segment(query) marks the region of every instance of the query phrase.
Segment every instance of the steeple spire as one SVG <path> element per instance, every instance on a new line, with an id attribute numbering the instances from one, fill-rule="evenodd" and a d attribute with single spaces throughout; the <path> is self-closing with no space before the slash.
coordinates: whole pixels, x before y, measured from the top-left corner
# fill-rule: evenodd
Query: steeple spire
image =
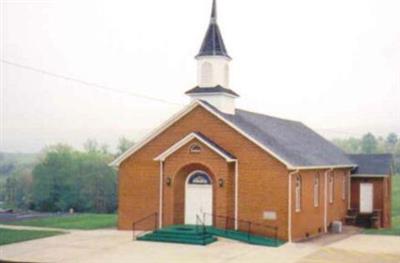
<path id="1" fill-rule="evenodd" d="M 217 13 L 216 0 L 213 0 L 212 8 L 211 17 L 210 23 L 216 23 L 217 21 Z"/>
<path id="2" fill-rule="evenodd" d="M 196 57 L 196 58 L 204 56 L 222 56 L 230 59 L 225 47 L 223 39 L 217 23 L 217 13 L 216 0 L 213 0 L 209 27 L 204 38 L 199 52 Z"/>

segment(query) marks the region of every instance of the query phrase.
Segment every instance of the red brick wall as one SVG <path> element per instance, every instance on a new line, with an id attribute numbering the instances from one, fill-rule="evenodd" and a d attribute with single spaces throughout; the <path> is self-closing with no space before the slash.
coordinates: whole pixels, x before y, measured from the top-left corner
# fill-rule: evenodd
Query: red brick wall
<path id="1" fill-rule="evenodd" d="M 343 177 L 348 179 L 348 169 L 339 169 L 333 171 L 334 177 L 334 194 L 333 203 L 329 203 L 329 199 L 325 200 L 324 194 L 325 190 L 325 174 L 326 170 L 303 170 L 298 173 L 301 177 L 302 184 L 301 205 L 301 210 L 296 213 L 295 201 L 296 196 L 295 192 L 296 180 L 296 174 L 292 176 L 292 236 L 293 240 L 299 240 L 307 238 L 307 236 L 314 236 L 324 232 L 324 211 L 325 201 L 327 204 L 327 227 L 332 222 L 336 220 L 341 220 L 346 216 L 348 200 L 348 181 L 346 183 L 345 194 L 345 199 L 342 198 L 342 181 Z M 319 175 L 319 200 L 317 208 L 314 205 L 314 177 Z M 327 184 L 328 192 L 327 199 L 329 195 L 329 189 Z"/>
<path id="2" fill-rule="evenodd" d="M 199 106 L 175 123 L 131 156 L 120 165 L 119 174 L 119 212 L 118 225 L 119 229 L 131 229 L 132 222 L 159 210 L 159 185 L 160 163 L 153 160 L 158 155 L 188 134 L 194 131 L 200 132 L 237 157 L 239 165 L 239 219 L 278 227 L 278 237 L 287 240 L 288 234 L 288 171 L 283 164 L 200 106 Z M 215 182 L 220 178 L 224 178 L 225 186 L 219 189 L 214 183 L 214 212 L 223 216 L 234 216 L 234 164 L 226 164 L 226 161 L 205 147 L 203 152 L 196 157 L 188 153 L 187 145 L 165 160 L 164 177 L 172 177 L 172 185 L 168 187 L 164 184 L 164 202 L 163 206 L 164 216 L 163 225 L 183 222 L 184 200 L 184 180 L 188 173 L 195 169 L 203 169 L 209 172 Z M 314 209 L 312 199 L 312 192 L 303 191 L 304 210 L 300 213 L 293 216 L 293 238 L 298 239 L 303 238 L 307 232 L 314 234 L 321 225 L 322 197 L 319 208 Z M 330 209 L 328 222 L 342 218 L 345 212 L 343 203 L 340 199 L 340 191 L 336 190 L 339 195 Z M 304 189 L 309 189 L 312 184 L 312 171 L 300 171 L 304 176 Z M 251 230 L 255 233 L 272 235 L 274 231 L 258 226 L 253 226 Z M 277 220 L 265 220 L 262 214 L 266 211 L 276 212 Z M 243 230 L 247 230 L 248 225 L 241 221 L 239 228 Z M 321 192 L 323 188 L 323 179 L 321 174 Z M 154 223 L 149 221 L 147 228 Z M 339 189 L 340 184 L 334 185 Z"/>
<path id="3" fill-rule="evenodd" d="M 236 156 L 239 161 L 239 218 L 280 227 L 278 237 L 287 239 L 287 171 L 284 165 L 211 114 L 199 106 L 182 118 L 122 163 L 119 172 L 119 216 L 118 225 L 120 229 L 130 229 L 133 221 L 158 210 L 159 201 L 159 163 L 152 159 L 191 132 L 199 131 L 228 151 Z M 222 172 L 214 173 L 216 177 L 223 176 L 227 178 L 226 193 L 233 191 L 232 179 L 228 179 L 228 175 L 233 173 L 235 167 L 231 165 L 222 169 L 220 163 L 214 165 L 212 160 L 207 158 L 205 166 L 216 169 L 221 169 Z M 233 195 L 225 196 L 225 204 L 221 205 L 221 211 L 229 215 L 233 214 Z M 173 173 L 186 164 L 180 160 L 176 161 L 182 166 L 177 165 L 173 168 L 168 159 L 167 164 L 168 176 L 174 176 Z M 265 210 L 276 211 L 278 215 L 277 220 L 269 221 L 263 219 L 263 214 Z M 168 204 L 164 208 L 166 212 L 166 223 L 174 222 Z M 169 200 L 170 204 L 175 202 Z"/>

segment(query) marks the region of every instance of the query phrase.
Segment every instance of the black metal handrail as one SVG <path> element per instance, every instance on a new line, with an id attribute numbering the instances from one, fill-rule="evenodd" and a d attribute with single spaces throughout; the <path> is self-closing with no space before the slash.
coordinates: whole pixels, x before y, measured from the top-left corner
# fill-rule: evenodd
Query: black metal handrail
<path id="1" fill-rule="evenodd" d="M 132 224 L 133 240 L 134 240 L 140 235 L 135 235 L 136 226 L 138 225 L 138 224 L 153 218 L 154 216 L 154 229 L 152 230 L 157 230 L 158 226 L 159 226 L 158 217 L 158 212 L 155 212 L 142 218 L 138 220 L 133 222 Z"/>
<path id="2" fill-rule="evenodd" d="M 247 225 L 247 239 L 248 243 L 251 243 L 251 236 L 252 226 L 256 226 L 265 228 L 274 232 L 273 234 L 274 242 L 275 240 L 275 245 L 278 245 L 278 227 L 265 224 L 258 223 L 247 220 L 237 219 L 233 217 L 218 215 L 207 213 L 203 213 L 205 218 L 205 216 L 210 216 L 212 217 L 212 221 L 214 222 L 214 218 L 221 218 L 225 219 L 225 224 L 224 226 L 225 234 L 227 234 L 229 221 L 231 220 L 235 223 L 236 220 L 239 224 L 243 223 Z"/>
<path id="3" fill-rule="evenodd" d="M 198 228 L 199 226 L 199 222 L 201 227 L 201 231 L 202 237 L 203 245 L 205 245 L 205 242 L 207 231 L 205 224 L 205 222 L 201 219 L 199 215 L 196 214 L 196 231 L 199 232 Z"/>

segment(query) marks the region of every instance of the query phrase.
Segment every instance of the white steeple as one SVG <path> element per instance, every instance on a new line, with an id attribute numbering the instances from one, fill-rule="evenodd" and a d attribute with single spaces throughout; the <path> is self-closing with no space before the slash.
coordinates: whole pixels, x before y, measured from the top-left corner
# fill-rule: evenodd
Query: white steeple
<path id="1" fill-rule="evenodd" d="M 198 85 L 194 88 L 186 92 L 193 100 L 198 99 L 204 100 L 211 104 L 219 110 L 225 113 L 231 114 L 235 114 L 235 98 L 239 97 L 235 92 L 229 89 L 229 63 L 231 59 L 226 50 L 220 30 L 217 23 L 217 17 L 216 0 L 213 1 L 211 16 L 209 26 L 203 41 L 199 52 L 196 57 L 197 63 L 197 81 Z"/>

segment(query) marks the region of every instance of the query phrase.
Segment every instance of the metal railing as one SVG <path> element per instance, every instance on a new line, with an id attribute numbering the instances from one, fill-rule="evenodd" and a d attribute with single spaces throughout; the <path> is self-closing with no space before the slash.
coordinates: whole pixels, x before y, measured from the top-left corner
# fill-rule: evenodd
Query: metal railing
<path id="1" fill-rule="evenodd" d="M 138 220 L 133 222 L 132 225 L 133 240 L 135 240 L 141 235 L 136 235 L 136 228 L 139 224 L 150 221 L 150 220 L 154 220 L 154 223 L 150 224 L 148 223 L 152 228 L 150 229 L 145 229 L 150 231 L 155 230 L 157 230 L 159 225 L 158 218 L 159 220 L 158 213 L 159 212 L 155 212 L 142 218 Z"/>
<path id="2" fill-rule="evenodd" d="M 222 227 L 225 231 L 225 235 L 229 236 L 228 235 L 228 230 L 235 230 L 234 227 L 236 221 L 238 225 L 238 230 L 247 234 L 247 242 L 252 244 L 251 237 L 253 233 L 255 233 L 255 235 L 260 236 L 272 238 L 274 239 L 275 245 L 278 245 L 279 240 L 278 239 L 278 227 L 254 222 L 247 220 L 237 219 L 233 217 L 212 214 L 208 213 L 204 213 L 203 217 L 205 222 L 205 217 L 208 216 L 212 218 L 212 224 L 217 228 L 219 228 L 217 223 L 217 219 L 223 219 L 223 227 Z M 260 231 L 254 232 L 254 231 L 254 227 L 264 229 L 268 232 L 265 235 L 265 231 L 261 236 Z M 240 227 L 244 225 L 246 227 Z M 228 223 L 232 222 L 232 224 Z"/>
<path id="3" fill-rule="evenodd" d="M 206 226 L 205 225 L 205 221 L 201 219 L 202 218 L 198 215 L 196 215 L 196 232 L 203 234 L 202 235 L 202 239 L 203 245 L 205 245 L 207 230 Z"/>

